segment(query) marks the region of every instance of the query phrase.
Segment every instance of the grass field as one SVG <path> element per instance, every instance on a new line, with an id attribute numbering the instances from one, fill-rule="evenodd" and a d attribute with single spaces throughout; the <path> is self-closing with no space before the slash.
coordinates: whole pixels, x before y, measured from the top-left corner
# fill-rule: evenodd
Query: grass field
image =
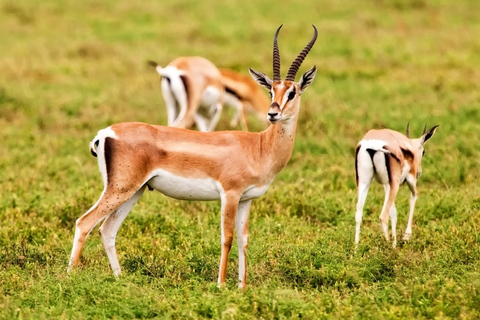
<path id="1" fill-rule="evenodd" d="M 0 319 L 104 318 L 241 319 L 373 319 L 453 318 L 474 319 L 480 318 L 480 164 L 480 25 L 478 1 L 416 0 L 306 0 L 293 3 L 274 1 L 184 1 L 71 1 L 0 0 L 0 243 Z M 117 122 L 133 120 L 165 125 L 166 114 L 156 73 L 145 64 L 150 58 L 164 65 L 177 56 L 201 55 L 221 66 L 247 73 L 248 66 L 271 75 L 272 37 L 278 25 L 284 24 L 279 40 L 284 76 L 291 61 L 312 36 L 312 23 L 318 27 L 320 37 L 298 73 L 317 65 L 317 77 L 303 96 L 295 147 L 290 163 L 277 177 L 266 194 L 252 203 L 248 260 L 249 289 L 244 292 L 237 290 L 237 260 L 236 243 L 230 255 L 227 288 L 218 290 L 216 283 L 220 253 L 220 207 L 218 202 L 182 202 L 148 191 L 123 224 L 117 239 L 117 250 L 124 273 L 117 279 L 112 275 L 98 232 L 92 232 L 83 251 L 80 267 L 70 274 L 66 273 L 76 219 L 97 201 L 103 187 L 96 159 L 91 156 L 87 146 L 98 130 Z M 403 132 L 408 121 L 412 135 L 420 135 L 425 123 L 441 126 L 426 147 L 412 239 L 395 249 L 383 240 L 377 218 L 383 201 L 383 187 L 373 184 L 366 204 L 360 249 L 354 253 L 354 213 L 356 200 L 354 158 L 355 145 L 367 130 L 384 126 Z M 405 230 L 409 197 L 406 187 L 397 196 L 400 238 Z M 218 129 L 230 129 L 227 115 L 221 121 Z M 262 126 L 252 118 L 250 126 L 259 131 Z"/>

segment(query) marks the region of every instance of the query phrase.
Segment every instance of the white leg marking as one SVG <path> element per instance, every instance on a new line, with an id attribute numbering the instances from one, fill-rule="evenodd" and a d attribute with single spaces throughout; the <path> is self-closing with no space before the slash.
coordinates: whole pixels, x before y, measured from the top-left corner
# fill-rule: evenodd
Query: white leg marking
<path id="1" fill-rule="evenodd" d="M 244 288 L 246 285 L 246 259 L 248 244 L 248 221 L 250 206 L 252 200 L 240 201 L 235 219 L 235 227 L 237 235 L 237 240 L 239 259 L 239 288 Z"/>
<path id="2" fill-rule="evenodd" d="M 123 204 L 115 211 L 108 216 L 103 223 L 99 230 L 111 267 L 115 276 L 118 276 L 121 272 L 120 264 L 119 264 L 116 252 L 115 245 L 116 236 L 119 228 L 135 204 L 141 197 L 145 189 L 145 186 L 143 186 L 127 201 Z"/>

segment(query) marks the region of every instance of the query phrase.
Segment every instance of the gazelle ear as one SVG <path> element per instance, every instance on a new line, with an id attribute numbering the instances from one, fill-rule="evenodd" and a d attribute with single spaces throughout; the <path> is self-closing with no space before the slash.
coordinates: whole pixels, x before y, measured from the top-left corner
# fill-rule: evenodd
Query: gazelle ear
<path id="1" fill-rule="evenodd" d="M 430 139 L 434 134 L 439 126 L 438 124 L 430 129 L 421 137 L 422 145 L 426 143 L 426 141 Z"/>
<path id="2" fill-rule="evenodd" d="M 254 70 L 251 68 L 249 68 L 249 72 L 255 81 L 262 86 L 268 89 L 268 90 L 272 90 L 271 89 L 273 82 L 269 77 L 262 73 Z"/>
<path id="3" fill-rule="evenodd" d="M 311 84 L 316 74 L 316 65 L 309 70 L 304 73 L 301 78 L 299 82 L 300 90 L 300 94 L 302 94 L 305 89 Z"/>

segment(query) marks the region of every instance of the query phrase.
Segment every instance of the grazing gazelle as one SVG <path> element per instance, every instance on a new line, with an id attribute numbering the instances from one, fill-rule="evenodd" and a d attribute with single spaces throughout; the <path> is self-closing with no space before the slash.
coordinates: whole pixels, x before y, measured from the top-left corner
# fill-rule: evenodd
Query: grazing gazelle
<path id="1" fill-rule="evenodd" d="M 138 123 L 118 123 L 100 131 L 90 144 L 91 153 L 97 157 L 104 184 L 104 189 L 97 203 L 77 220 L 69 268 L 78 264 L 82 248 L 89 233 L 99 222 L 105 219 L 99 231 L 115 276 L 121 272 L 115 249 L 115 240 L 118 229 L 134 205 L 142 195 L 146 187 L 157 190 L 168 196 L 178 199 L 199 200 L 221 200 L 221 253 L 218 283 L 223 284 L 226 278 L 227 261 L 236 228 L 239 256 L 239 287 L 244 288 L 246 284 L 246 254 L 248 243 L 248 219 L 251 200 L 264 194 L 275 177 L 285 166 L 291 157 L 300 105 L 300 96 L 311 83 L 316 73 L 316 66 L 304 73 L 299 82 L 295 82 L 295 77 L 301 64 L 317 39 L 317 31 L 314 26 L 314 36 L 292 64 L 284 81 L 280 78 L 280 59 L 277 42 L 279 29 L 275 32 L 273 56 L 273 81 L 262 73 L 250 69 L 251 74 L 259 84 L 269 89 L 272 95 L 272 102 L 267 116 L 271 124 L 265 131 L 254 133 L 238 131 L 200 132 L 176 128 Z"/>
<path id="2" fill-rule="evenodd" d="M 155 62 L 149 61 L 150 65 L 154 66 L 161 77 L 161 83 L 162 93 L 167 109 L 168 126 L 190 129 L 195 123 L 199 131 L 213 131 L 215 128 L 220 118 L 222 109 L 225 90 L 222 81 L 222 77 L 219 71 L 213 63 L 206 59 L 201 57 L 180 57 L 170 62 L 164 69 Z"/>
<path id="3" fill-rule="evenodd" d="M 222 76 L 222 81 L 225 87 L 225 92 L 224 105 L 232 107 L 236 110 L 235 114 L 229 125 L 235 128 L 240 120 L 242 130 L 248 131 L 247 118 L 247 111 L 252 112 L 260 120 L 265 121 L 266 119 L 265 115 L 270 107 L 270 102 L 266 95 L 252 78 L 228 69 L 224 69 L 220 68 L 219 70 Z"/>
<path id="4" fill-rule="evenodd" d="M 406 136 L 398 132 L 389 129 L 371 130 L 364 136 L 357 146 L 355 163 L 356 169 L 356 180 L 358 195 L 358 199 L 355 217 L 356 223 L 355 244 L 359 244 L 360 228 L 362 220 L 363 209 L 370 185 L 373 178 L 378 182 L 384 185 L 385 193 L 385 198 L 380 217 L 380 221 L 385 238 L 389 240 L 388 226 L 389 214 L 391 219 L 393 246 L 397 244 L 396 233 L 397 214 L 394 202 L 400 185 L 406 182 L 411 192 L 409 216 L 404 238 L 405 242 L 411 237 L 414 208 L 417 197 L 416 183 L 422 172 L 421 163 L 424 152 L 424 145 L 434 134 L 438 126 L 433 127 L 427 131 L 425 126 L 421 137 L 414 139 L 410 139 L 408 126 L 407 124 Z"/>

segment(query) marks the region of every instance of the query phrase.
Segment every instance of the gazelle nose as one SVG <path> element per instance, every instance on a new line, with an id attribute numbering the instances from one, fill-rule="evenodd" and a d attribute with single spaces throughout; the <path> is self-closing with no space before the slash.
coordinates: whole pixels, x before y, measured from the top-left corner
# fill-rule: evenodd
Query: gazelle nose
<path id="1" fill-rule="evenodd" d="M 278 112 L 272 113 L 269 112 L 268 115 L 270 117 L 274 117 L 278 115 Z"/>

